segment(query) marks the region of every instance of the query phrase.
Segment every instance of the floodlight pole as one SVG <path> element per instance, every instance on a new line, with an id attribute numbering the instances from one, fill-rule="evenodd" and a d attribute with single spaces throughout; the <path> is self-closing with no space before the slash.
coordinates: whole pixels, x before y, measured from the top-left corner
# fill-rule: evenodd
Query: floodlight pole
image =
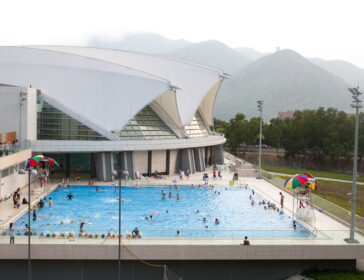
<path id="1" fill-rule="evenodd" d="M 353 95 L 353 102 L 351 105 L 351 107 L 356 109 L 355 128 L 355 137 L 354 150 L 353 169 L 352 190 L 350 204 L 351 202 L 351 209 L 350 232 L 350 238 L 346 238 L 345 241 L 348 243 L 360 243 L 354 238 L 355 232 L 355 218 L 356 196 L 356 191 L 357 169 L 357 165 L 358 143 L 358 137 L 359 115 L 359 110 L 362 106 L 359 97 L 362 93 L 358 90 L 359 88 L 360 87 L 356 88 L 352 88 L 348 89 Z"/>
<path id="2" fill-rule="evenodd" d="M 19 123 L 19 138 L 18 136 L 20 143 L 22 140 L 21 138 L 22 134 L 21 136 L 22 124 L 22 105 L 24 105 L 24 101 L 26 101 L 26 93 L 24 92 L 20 92 L 19 95 L 19 99 L 20 111 L 19 111 L 20 113 L 19 120 L 20 118 Z"/>
<path id="3" fill-rule="evenodd" d="M 119 181 L 119 205 L 119 215 L 118 234 L 118 280 L 121 280 L 121 181 L 123 175 L 125 179 L 125 184 L 126 186 L 126 181 L 128 177 L 129 174 L 128 171 L 124 170 L 120 170 L 116 171 L 116 170 L 112 172 L 112 174 L 113 176 L 118 175 Z"/>
<path id="4" fill-rule="evenodd" d="M 31 178 L 32 172 L 35 173 L 36 173 L 36 171 L 29 168 L 27 169 L 20 169 L 18 173 L 19 174 L 26 174 L 27 171 L 28 175 L 28 228 L 26 233 L 28 236 L 28 273 L 27 278 L 28 280 L 32 280 L 31 260 L 31 182 Z"/>
<path id="5" fill-rule="evenodd" d="M 118 280 L 121 280 L 121 172 L 119 172 L 119 223 L 118 228 L 119 226 L 118 235 Z"/>
<path id="6" fill-rule="evenodd" d="M 260 111 L 260 127 L 259 144 L 259 157 L 258 159 L 259 163 L 259 167 L 258 172 L 257 179 L 262 179 L 261 172 L 261 163 L 262 145 L 262 116 L 263 106 L 263 102 L 264 101 L 261 100 L 257 101 L 258 110 Z"/>

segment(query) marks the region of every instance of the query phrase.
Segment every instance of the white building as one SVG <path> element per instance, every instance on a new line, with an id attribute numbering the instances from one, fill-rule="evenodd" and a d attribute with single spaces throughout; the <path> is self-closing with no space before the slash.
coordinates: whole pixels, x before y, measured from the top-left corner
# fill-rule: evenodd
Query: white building
<path id="1" fill-rule="evenodd" d="M 15 131 L 19 140 L 30 140 L 33 153 L 42 153 L 53 157 L 61 163 L 60 170 L 65 171 L 67 178 L 78 165 L 83 171 L 90 171 L 92 176 L 104 181 L 112 180 L 112 169 L 127 169 L 131 177 L 135 177 L 135 172 L 150 175 L 156 171 L 167 174 L 173 174 L 179 170 L 204 171 L 207 165 L 223 163 L 222 144 L 226 141 L 223 136 L 212 131 L 213 121 L 213 109 L 216 95 L 225 76 L 224 71 L 188 62 L 160 56 L 104 49 L 56 46 L 28 46 L 24 47 L 0 47 L 0 90 L 0 132 L 4 135 L 10 131 Z"/>

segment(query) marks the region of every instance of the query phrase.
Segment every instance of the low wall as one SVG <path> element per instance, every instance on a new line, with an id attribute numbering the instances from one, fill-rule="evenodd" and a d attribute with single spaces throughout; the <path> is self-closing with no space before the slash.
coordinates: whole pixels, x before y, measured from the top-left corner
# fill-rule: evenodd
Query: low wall
<path id="1" fill-rule="evenodd" d="M 203 261 L 154 261 L 155 264 L 166 264 L 168 268 L 170 280 L 239 280 L 243 279 L 256 280 L 279 280 L 309 269 L 324 269 L 351 270 L 355 269 L 355 261 L 351 260 L 334 260 L 329 261 L 325 260 L 288 260 L 274 261 L 270 260 L 254 261 Z M 60 261 L 48 260 L 37 260 L 32 262 L 32 274 L 34 280 L 94 280 L 107 279 L 109 280 L 118 279 L 118 265 L 117 261 L 106 261 L 102 260 L 96 261 L 76 261 L 64 260 Z M 134 280 L 161 280 L 163 275 L 163 268 L 148 266 L 137 261 L 121 261 L 121 279 Z M 23 260 L 16 261 L 0 261 L 1 279 L 22 280 L 27 279 L 27 262 Z"/>

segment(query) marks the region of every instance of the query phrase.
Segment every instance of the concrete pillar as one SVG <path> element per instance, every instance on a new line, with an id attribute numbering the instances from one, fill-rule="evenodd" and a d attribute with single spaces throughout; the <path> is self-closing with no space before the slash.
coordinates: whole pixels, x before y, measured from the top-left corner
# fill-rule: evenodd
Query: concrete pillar
<path id="1" fill-rule="evenodd" d="M 194 156 L 193 149 L 189 148 L 187 149 L 183 149 L 182 152 L 182 170 L 184 171 L 188 168 L 192 174 L 196 172 Z"/>
<path id="2" fill-rule="evenodd" d="M 203 156 L 203 152 L 202 149 L 204 148 L 195 148 L 193 149 L 194 159 L 195 163 L 196 171 L 199 172 L 205 171 L 205 161 Z"/>
<path id="3" fill-rule="evenodd" d="M 224 162 L 223 149 L 222 145 L 217 145 L 212 147 L 212 158 L 213 164 L 215 164 L 222 165 Z"/>
<path id="4" fill-rule="evenodd" d="M 66 178 L 70 178 L 70 153 L 66 153 Z"/>
<path id="5" fill-rule="evenodd" d="M 104 152 L 100 153 L 95 153 L 96 176 L 99 181 L 104 181 L 104 182 L 113 180 L 112 179 L 113 165 L 113 156 L 111 152 Z"/>
<path id="6" fill-rule="evenodd" d="M 148 151 L 148 177 L 151 177 L 152 173 L 152 151 Z"/>
<path id="7" fill-rule="evenodd" d="M 166 175 L 170 175 L 170 150 L 166 150 Z"/>
<path id="8" fill-rule="evenodd" d="M 91 160 L 91 179 L 96 178 L 96 165 L 95 154 L 93 153 L 90 154 Z"/>

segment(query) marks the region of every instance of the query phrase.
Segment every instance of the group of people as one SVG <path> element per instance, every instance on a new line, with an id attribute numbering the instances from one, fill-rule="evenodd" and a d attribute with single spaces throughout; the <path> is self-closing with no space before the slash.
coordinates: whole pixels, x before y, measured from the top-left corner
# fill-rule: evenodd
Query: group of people
<path id="1" fill-rule="evenodd" d="M 164 190 L 161 191 L 162 195 L 162 199 L 165 200 L 166 196 L 166 194 Z M 170 190 L 168 196 L 169 198 L 173 198 L 172 192 Z M 181 196 L 177 193 L 176 198 L 178 200 L 180 200 Z M 171 187 L 170 188 L 171 190 Z M 177 187 L 176 188 L 177 190 Z"/>
<path id="2" fill-rule="evenodd" d="M 18 139 L 17 139 L 12 142 L 12 143 L 8 141 L 9 142 L 0 142 L 0 157 L 4 155 L 6 156 L 11 152 L 13 152 L 14 153 L 19 151 L 20 149 L 20 145 L 18 141 Z"/>

